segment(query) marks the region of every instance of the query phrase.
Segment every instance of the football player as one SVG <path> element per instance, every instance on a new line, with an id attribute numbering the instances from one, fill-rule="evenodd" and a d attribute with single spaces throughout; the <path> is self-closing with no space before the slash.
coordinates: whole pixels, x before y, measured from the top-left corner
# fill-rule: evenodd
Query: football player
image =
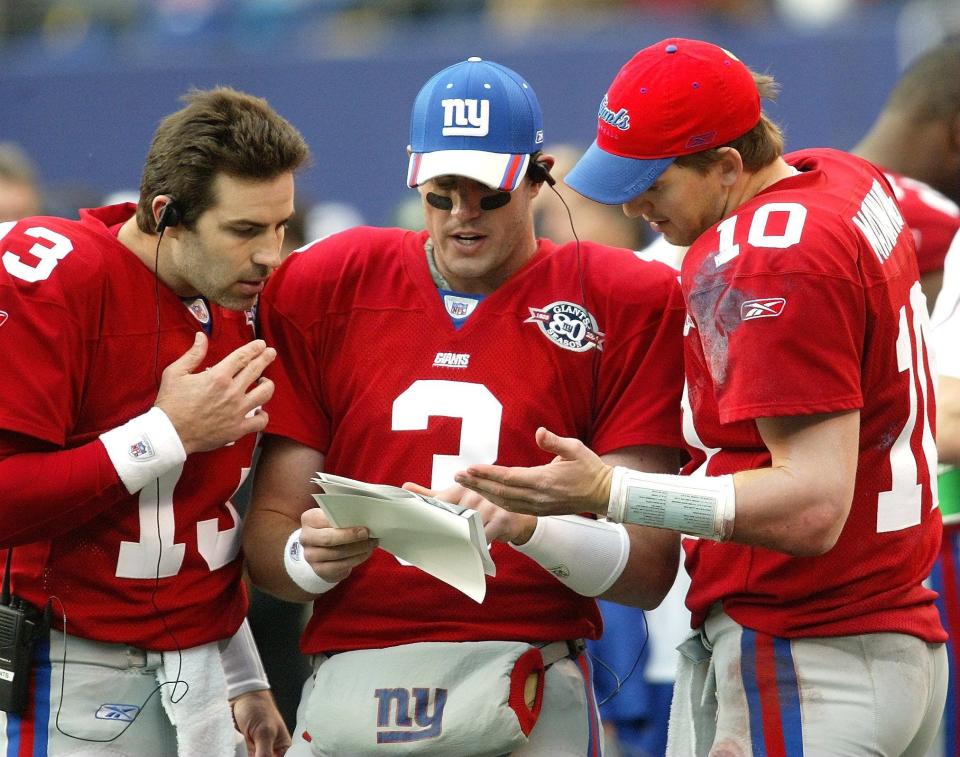
<path id="1" fill-rule="evenodd" d="M 939 549 L 941 522 L 936 506 L 933 379 L 925 336 L 927 317 L 912 238 L 883 173 L 860 158 L 829 149 L 782 154 L 782 133 L 761 111 L 760 99 L 774 93 L 772 77 L 755 75 L 730 52 L 704 41 L 673 38 L 641 50 L 620 70 L 601 103 L 596 141 L 566 179 L 578 193 L 644 218 L 672 244 L 689 245 L 680 274 L 688 313 L 685 331 L 684 433 L 693 458 L 682 476 L 659 476 L 607 465 L 577 441 L 540 429 L 537 442 L 557 460 L 540 468 L 470 466 L 454 479 L 512 511 L 547 515 L 588 509 L 617 521 L 681 530 L 692 583 L 687 598 L 696 634 L 686 643 L 674 693 L 668 751 L 674 755 L 737 753 L 923 755 L 937 733 L 947 685 L 946 636 L 925 580 Z"/>
<path id="2" fill-rule="evenodd" d="M 271 396 L 274 384 L 260 375 L 277 353 L 254 337 L 252 309 L 269 275 L 279 264 L 285 223 L 293 211 L 294 175 L 309 155 L 301 135 L 262 100 L 225 87 L 187 94 L 185 107 L 161 121 L 144 166 L 139 202 L 81 211 L 80 220 L 36 216 L 0 225 L 0 540 L 7 553 L 13 613 L 23 612 L 38 629 L 50 618 L 52 631 L 36 634 L 27 687 L 12 701 L 9 690 L 24 680 L 16 660 L 3 677 L 5 712 L 0 712 L 0 751 L 11 754 L 101 753 L 136 755 L 232 754 L 235 747 L 234 717 L 256 756 L 282 752 L 290 739 L 268 691 L 246 622 L 247 598 L 241 580 L 239 517 L 230 500 L 250 469 L 254 444 L 268 417 L 257 409 Z"/>
<path id="3" fill-rule="evenodd" d="M 551 179 L 552 156 L 544 153 L 541 110 L 532 87 L 516 71 L 473 57 L 437 73 L 420 91 L 413 106 L 407 182 L 421 194 L 426 230 L 358 228 L 326 238 L 289 257 L 267 288 L 259 310 L 265 335 L 282 356 L 272 368 L 277 387 L 243 541 L 253 580 L 263 588 L 286 598 L 315 603 L 300 647 L 318 661 L 315 676 L 306 683 L 290 754 L 402 753 L 433 754 L 598 754 L 602 743 L 588 662 L 576 640 L 602 633 L 595 595 L 649 607 L 659 603 L 677 571 L 678 539 L 672 532 L 614 525 L 587 518 L 558 519 L 511 515 L 453 484 L 453 473 L 471 461 L 534 464 L 550 460 L 531 440 L 534 428 L 547 421 L 582 439 L 607 461 L 665 473 L 678 470 L 682 311 L 675 271 L 629 252 L 584 241 L 558 245 L 534 235 L 532 201 Z M 312 500 L 311 477 L 320 470 L 377 483 L 409 486 L 482 511 L 496 569 L 482 605 L 382 550 L 365 528 L 332 529 Z M 473 650 L 542 647 L 545 675 L 529 679 L 535 712 L 513 717 L 510 707 L 524 708 L 523 697 L 508 696 L 498 667 L 471 664 Z M 467 668 L 496 679 L 463 695 L 423 681 Z M 313 729 L 314 721 L 355 698 L 351 715 Z M 465 745 L 459 735 L 473 727 L 487 733 L 482 742 Z M 410 706 L 375 705 L 385 691 L 401 696 Z M 430 664 L 413 676 L 400 673 L 425 653 Z"/>

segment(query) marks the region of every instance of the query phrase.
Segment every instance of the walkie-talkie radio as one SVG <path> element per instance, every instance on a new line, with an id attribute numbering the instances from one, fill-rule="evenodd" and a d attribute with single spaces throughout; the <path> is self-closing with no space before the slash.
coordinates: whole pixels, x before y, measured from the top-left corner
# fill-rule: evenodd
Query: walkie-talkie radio
<path id="1" fill-rule="evenodd" d="M 0 599 L 0 711 L 13 714 L 21 713 L 27 701 L 30 676 L 30 666 L 34 642 L 47 630 L 42 612 L 26 601 L 10 594 L 10 578 L 12 547 L 8 552 Z"/>

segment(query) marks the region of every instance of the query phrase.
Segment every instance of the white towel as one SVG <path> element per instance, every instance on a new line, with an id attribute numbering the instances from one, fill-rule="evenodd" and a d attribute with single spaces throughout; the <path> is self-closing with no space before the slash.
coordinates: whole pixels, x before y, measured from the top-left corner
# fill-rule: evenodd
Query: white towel
<path id="1" fill-rule="evenodd" d="M 161 697 L 164 709 L 176 729 L 179 757 L 232 757 L 235 753 L 235 730 L 227 697 L 227 691 L 218 644 L 212 643 L 176 652 L 163 652 L 163 666 L 157 669 L 157 677 L 161 685 Z"/>
<path id="2" fill-rule="evenodd" d="M 699 633 L 695 632 L 678 646 L 679 657 L 668 726 L 667 757 L 698 757 L 709 754 L 716 732 L 716 679 L 712 656 L 703 643 Z"/>

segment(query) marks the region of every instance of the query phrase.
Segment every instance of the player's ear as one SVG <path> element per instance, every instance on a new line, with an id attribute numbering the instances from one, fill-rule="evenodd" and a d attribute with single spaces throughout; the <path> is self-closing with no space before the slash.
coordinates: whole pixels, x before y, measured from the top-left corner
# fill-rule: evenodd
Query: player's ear
<path id="1" fill-rule="evenodd" d="M 735 149 L 731 147 L 723 147 L 716 149 L 720 159 L 713 165 L 719 173 L 719 177 L 722 185 L 729 188 L 735 184 L 744 170 L 742 158 L 739 152 Z"/>

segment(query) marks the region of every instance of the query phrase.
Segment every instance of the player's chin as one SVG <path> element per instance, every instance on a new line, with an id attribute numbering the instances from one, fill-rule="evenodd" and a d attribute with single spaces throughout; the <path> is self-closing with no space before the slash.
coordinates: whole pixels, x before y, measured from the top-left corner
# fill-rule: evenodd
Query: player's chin
<path id="1" fill-rule="evenodd" d="M 257 302 L 258 294 L 241 293 L 233 291 L 224 291 L 210 298 L 220 306 L 227 309 L 237 311 L 244 311 L 252 309 Z"/>

